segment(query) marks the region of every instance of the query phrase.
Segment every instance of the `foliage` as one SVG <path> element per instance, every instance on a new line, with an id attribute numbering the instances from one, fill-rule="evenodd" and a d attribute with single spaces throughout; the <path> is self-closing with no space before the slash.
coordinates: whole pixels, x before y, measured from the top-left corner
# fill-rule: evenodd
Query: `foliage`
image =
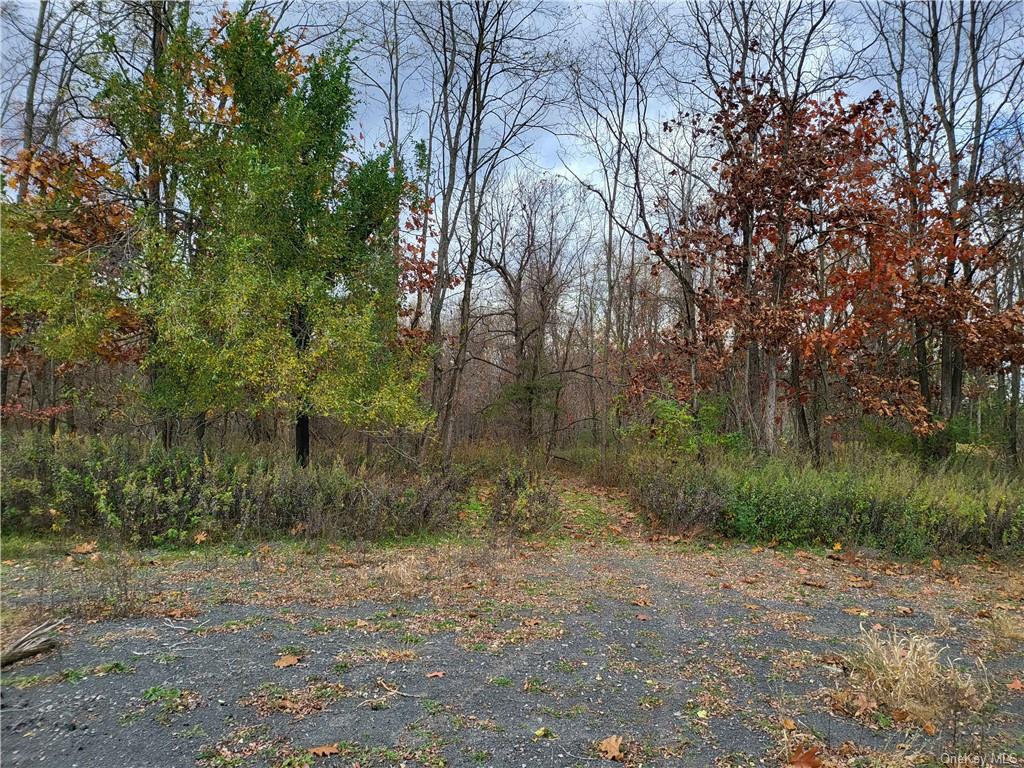
<path id="1" fill-rule="evenodd" d="M 738 433 L 724 433 L 723 428 L 723 406 L 715 400 L 702 399 L 695 413 L 689 405 L 660 397 L 651 397 L 646 404 L 645 413 L 649 415 L 649 422 L 646 428 L 637 422 L 622 429 L 624 436 L 635 446 L 656 448 L 659 454 L 669 460 L 705 455 L 708 451 L 716 449 L 735 449 L 743 444 L 743 436 Z"/>
<path id="2" fill-rule="evenodd" d="M 653 462 L 635 473 L 634 496 L 651 525 L 674 528 L 698 525 L 751 541 L 832 546 L 836 542 L 877 546 L 899 554 L 918 557 L 937 551 L 957 552 L 984 548 L 1024 552 L 1024 486 L 1019 477 L 947 464 L 925 468 L 913 460 L 890 454 L 851 452 L 819 467 L 796 456 L 760 457 L 725 454 L 702 468 Z"/>
<path id="3" fill-rule="evenodd" d="M 348 471 L 342 464 L 328 463 L 301 469 L 287 456 L 265 457 L 227 452 L 215 457 L 187 445 L 169 450 L 123 438 L 58 436 L 53 439 L 35 432 L 6 439 L 3 454 L 2 520 L 5 530 L 101 533 L 127 544 L 190 544 L 198 532 L 213 537 L 269 535 L 284 532 L 306 535 L 372 539 L 445 527 L 453 518 L 458 497 L 467 485 L 468 477 L 456 468 L 443 475 L 390 473 L 377 475 Z"/>
<path id="4" fill-rule="evenodd" d="M 536 474 L 527 470 L 521 464 L 505 466 L 498 474 L 490 500 L 489 525 L 494 533 L 505 533 L 510 539 L 550 531 L 561 522 L 562 514 L 560 503 L 552 482 L 539 480 Z"/>
<path id="5" fill-rule="evenodd" d="M 425 363 L 398 332 L 399 292 L 409 260 L 397 256 L 399 213 L 415 193 L 386 150 L 375 156 L 358 152 L 348 130 L 356 103 L 351 81 L 350 45 L 335 44 L 308 58 L 264 13 L 219 13 L 208 36 L 190 23 L 183 5 L 163 47 L 141 76 L 121 69 L 116 49 L 89 64 L 99 85 L 94 115 L 120 140 L 123 156 L 102 159 L 91 144 L 50 151 L 33 146 L 7 162 L 11 184 L 20 189 L 18 204 L 4 204 L 4 333 L 20 352 L 7 361 L 29 366 L 40 355 L 63 367 L 96 361 L 140 363 L 150 376 L 145 396 L 156 414 L 284 410 L 330 415 L 362 428 L 423 427 L 428 419 L 418 396 Z"/>
<path id="6" fill-rule="evenodd" d="M 699 327 L 662 338 L 636 384 L 639 392 L 673 387 L 681 398 L 731 387 L 737 417 L 758 446 L 773 452 L 780 446 L 778 402 L 790 406 L 799 438 L 821 452 L 827 445 L 831 428 L 842 419 L 868 414 L 910 427 L 919 437 L 934 433 L 952 413 L 951 349 L 969 368 L 993 372 L 1024 361 L 1024 318 L 1020 304 L 1003 306 L 975 282 L 984 274 L 989 281 L 999 254 L 979 244 L 949 199 L 950 183 L 936 164 L 916 169 L 909 177 L 893 161 L 890 117 L 893 107 L 876 94 L 860 102 L 848 102 L 840 91 L 828 99 L 799 101 L 762 83 L 734 84 L 718 92 L 721 108 L 708 122 L 698 118 L 684 126 L 718 145 L 722 152 L 714 167 L 719 179 L 709 199 L 685 227 L 673 227 L 650 245 L 658 260 L 678 274 L 706 273 L 703 286 L 687 288 L 703 319 Z M 941 338 L 945 357 L 941 398 L 933 398 L 928 374 L 929 335 Z M 965 279 L 953 277 L 959 264 Z M 975 189 L 978 205 L 986 193 Z"/>

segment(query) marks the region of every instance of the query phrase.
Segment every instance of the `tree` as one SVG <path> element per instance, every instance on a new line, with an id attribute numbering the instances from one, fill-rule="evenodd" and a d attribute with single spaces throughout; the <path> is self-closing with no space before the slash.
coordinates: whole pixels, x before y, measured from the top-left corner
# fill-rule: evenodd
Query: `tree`
<path id="1" fill-rule="evenodd" d="M 995 308 L 980 294 L 958 286 L 955 292 L 937 280 L 952 260 L 977 274 L 984 274 L 994 255 L 990 247 L 959 237 L 958 224 L 945 202 L 948 183 L 936 167 L 925 168 L 912 187 L 894 171 L 888 145 L 894 133 L 887 122 L 892 109 L 878 94 L 862 102 L 846 103 L 841 92 L 828 101 L 808 100 L 796 109 L 783 94 L 736 85 L 722 96 L 726 107 L 715 115 L 711 130 L 724 148 L 717 166 L 719 182 L 695 226 L 676 231 L 653 246 L 667 256 L 711 271 L 714 283 L 700 295 L 701 333 L 696 344 L 686 337 L 673 337 L 673 351 L 652 368 L 655 381 L 669 372 L 684 391 L 713 388 L 718 381 L 737 382 L 751 346 L 762 351 L 767 362 L 764 388 L 757 398 L 764 408 L 748 420 L 751 437 L 765 450 L 774 451 L 780 439 L 775 405 L 782 397 L 792 404 L 796 438 L 819 454 L 828 449 L 827 427 L 843 415 L 837 403 L 852 402 L 865 412 L 909 424 L 917 434 L 928 435 L 939 426 L 903 363 L 915 329 L 925 318 L 939 319 L 969 352 L 972 366 L 993 371 L 1024 356 L 1024 333 L 1020 306 Z M 671 358 L 700 359 L 703 372 L 694 379 Z"/>
<path id="2" fill-rule="evenodd" d="M 116 72 L 108 77 L 96 103 L 124 147 L 123 168 L 152 170 L 126 178 L 90 154 L 25 157 L 15 168 L 19 184 L 38 175 L 39 199 L 52 209 L 55 199 L 67 205 L 68 220 L 60 224 L 51 214 L 37 229 L 47 233 L 60 270 L 40 269 L 40 245 L 23 242 L 25 278 L 17 283 L 14 304 L 25 313 L 46 306 L 41 328 L 59 339 L 82 317 L 83 291 L 108 308 L 89 315 L 109 318 L 92 326 L 92 352 L 100 355 L 103 337 L 122 316 L 140 336 L 138 354 L 153 380 L 149 399 L 160 415 L 287 409 L 295 414 L 296 459 L 308 463 L 311 414 L 331 414 L 357 426 L 422 423 L 417 394 L 417 355 L 399 339 L 396 324 L 396 289 L 403 276 L 391 250 L 401 201 L 412 192 L 388 155 L 356 157 L 347 130 L 354 104 L 347 47 L 338 45 L 306 58 L 283 33 L 273 33 L 268 15 L 221 14 L 210 36 L 202 36 L 183 11 L 161 46 L 158 63 L 137 80 Z M 146 204 L 133 220 L 142 227 L 113 271 L 97 272 L 98 247 L 116 239 L 108 229 L 127 228 L 131 210 L 111 197 L 132 197 L 136 188 Z M 66 272 L 77 288 L 78 310 L 61 313 L 54 293 L 64 289 Z M 73 353 L 52 343 L 46 349 L 56 359 L 71 359 Z M 70 240 L 81 250 L 73 261 L 62 251 Z"/>

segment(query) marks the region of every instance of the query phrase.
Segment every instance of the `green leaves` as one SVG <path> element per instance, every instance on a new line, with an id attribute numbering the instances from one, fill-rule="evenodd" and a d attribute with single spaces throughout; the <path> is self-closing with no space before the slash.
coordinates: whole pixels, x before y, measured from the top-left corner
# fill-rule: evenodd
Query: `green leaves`
<path id="1" fill-rule="evenodd" d="M 423 366 L 397 349 L 397 268 L 391 249 L 404 180 L 391 170 L 388 156 L 353 159 L 346 130 L 353 113 L 348 47 L 331 49 L 316 58 L 304 59 L 280 34 L 271 34 L 268 21 L 258 16 L 250 19 L 233 18 L 226 26 L 226 39 L 215 45 L 213 59 L 221 69 L 222 87 L 238 110 L 238 122 L 224 130 L 199 129 L 204 139 L 183 144 L 173 165 L 188 193 L 193 218 L 202 223 L 184 256 L 181 242 L 153 232 L 150 243 L 162 253 L 146 305 L 159 339 L 148 362 L 173 384 L 165 393 L 175 407 L 255 411 L 272 408 L 337 416 L 352 424 L 421 424 L 425 419 L 418 403 L 418 382 Z"/>

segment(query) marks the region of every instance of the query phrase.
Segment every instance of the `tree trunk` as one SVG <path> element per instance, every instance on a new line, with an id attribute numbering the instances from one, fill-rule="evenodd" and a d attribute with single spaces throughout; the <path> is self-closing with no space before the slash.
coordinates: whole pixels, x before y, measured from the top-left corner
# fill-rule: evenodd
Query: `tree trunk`
<path id="1" fill-rule="evenodd" d="M 308 413 L 297 412 L 295 422 L 295 453 L 297 463 L 302 467 L 307 467 L 309 463 L 310 453 L 310 418 Z"/>
<path id="2" fill-rule="evenodd" d="M 308 466 L 310 455 L 310 419 L 308 409 L 308 403 L 301 403 L 296 413 L 295 420 L 295 455 L 297 463 L 302 467 Z M 292 311 L 291 331 L 294 343 L 300 357 L 308 346 L 310 331 L 306 308 L 299 304 Z"/>
<path id="3" fill-rule="evenodd" d="M 39 7 L 36 26 L 34 31 L 32 64 L 26 89 L 24 109 L 23 134 L 23 148 L 30 153 L 34 144 L 35 100 L 35 93 L 43 57 L 42 37 L 49 4 L 47 0 L 41 0 Z M 24 174 L 18 190 L 17 199 L 20 203 L 28 192 L 28 174 Z"/>
<path id="4" fill-rule="evenodd" d="M 1021 404 L 1020 400 L 1021 380 L 1021 365 L 1013 365 L 1011 373 L 1011 390 L 1009 414 L 1009 446 L 1011 458 L 1016 466 L 1024 465 L 1024 453 L 1022 449 L 1020 431 L 1020 416 Z"/>

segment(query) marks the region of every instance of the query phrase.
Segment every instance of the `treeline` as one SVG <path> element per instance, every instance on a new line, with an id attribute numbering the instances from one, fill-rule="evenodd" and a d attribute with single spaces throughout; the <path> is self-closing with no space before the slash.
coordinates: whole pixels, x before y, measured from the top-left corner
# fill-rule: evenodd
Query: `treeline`
<path id="1" fill-rule="evenodd" d="M 679 427 L 678 445 L 737 445 L 773 455 L 789 448 L 823 461 L 849 441 L 944 457 L 960 445 L 1020 465 L 1024 343 L 1024 120 L 1024 15 L 1016 3 L 736 3 L 563 5 L 534 2 L 309 4 L 245 2 L 236 10 L 165 0 L 111 5 L 44 1 L 31 10 L 5 4 L 3 257 L 3 416 L 9 428 L 144 437 L 170 450 L 191 440 L 289 445 L 305 466 L 313 443 L 450 463 L 452 455 L 471 442 L 511 443 L 552 460 L 589 445 L 606 470 L 625 446 L 657 447 L 660 435 Z"/>

